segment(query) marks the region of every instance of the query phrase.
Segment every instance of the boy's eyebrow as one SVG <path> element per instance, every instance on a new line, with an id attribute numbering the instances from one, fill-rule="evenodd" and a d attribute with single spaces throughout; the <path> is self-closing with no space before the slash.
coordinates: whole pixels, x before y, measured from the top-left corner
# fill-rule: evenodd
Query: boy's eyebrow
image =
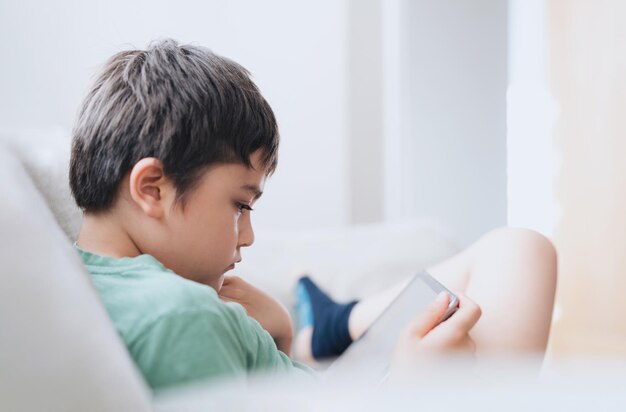
<path id="1" fill-rule="evenodd" d="M 249 192 L 253 195 L 254 195 L 254 200 L 258 199 L 263 193 L 259 188 L 258 186 L 254 185 L 247 185 L 249 184 L 242 186 L 241 188 Z"/>

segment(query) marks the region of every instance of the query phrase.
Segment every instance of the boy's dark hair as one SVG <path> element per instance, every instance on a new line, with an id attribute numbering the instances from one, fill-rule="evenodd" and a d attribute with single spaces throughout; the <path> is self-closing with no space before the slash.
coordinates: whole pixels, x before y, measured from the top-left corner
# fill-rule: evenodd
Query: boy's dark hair
<path id="1" fill-rule="evenodd" d="M 117 53 L 107 63 L 83 102 L 74 128 L 70 166 L 70 186 L 77 205 L 87 212 L 100 212 L 109 209 L 115 200 L 119 184 L 127 172 L 143 157 L 156 157 L 163 163 L 165 173 L 176 186 L 178 200 L 184 202 L 184 197 L 194 186 L 207 166 L 219 163 L 241 163 L 251 168 L 250 155 L 258 149 L 263 150 L 262 162 L 268 176 L 276 169 L 279 138 L 276 120 L 272 110 L 250 78 L 249 72 L 241 66 L 202 47 L 183 45 L 169 39 L 151 44 L 147 50 L 133 50 Z"/>

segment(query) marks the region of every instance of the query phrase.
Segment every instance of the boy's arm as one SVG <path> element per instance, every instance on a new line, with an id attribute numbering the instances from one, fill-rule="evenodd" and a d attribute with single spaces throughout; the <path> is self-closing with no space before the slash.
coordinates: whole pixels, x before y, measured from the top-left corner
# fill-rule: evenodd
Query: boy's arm
<path id="1" fill-rule="evenodd" d="M 294 334 L 290 316 L 286 308 L 279 302 L 261 290 L 255 287 L 237 276 L 228 276 L 224 278 L 223 284 L 218 294 L 223 301 L 239 303 L 246 311 L 247 315 L 255 319 L 273 338 L 279 350 L 290 356 L 291 348 Z"/>

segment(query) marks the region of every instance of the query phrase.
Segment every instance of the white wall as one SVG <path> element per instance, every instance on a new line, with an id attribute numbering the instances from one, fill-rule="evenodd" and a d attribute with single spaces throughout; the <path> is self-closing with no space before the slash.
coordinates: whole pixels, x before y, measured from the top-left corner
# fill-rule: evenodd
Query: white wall
<path id="1" fill-rule="evenodd" d="M 509 67 L 508 112 L 508 221 L 510 225 L 531 228 L 549 237 L 552 235 L 561 213 L 558 207 L 554 191 L 555 174 L 559 168 L 560 158 L 554 147 L 553 136 L 553 129 L 559 110 L 557 102 L 551 95 L 549 81 L 550 66 L 549 61 L 549 47 L 548 0 L 510 0 L 509 22 L 510 26 L 509 51 L 510 63 Z"/>
<path id="2" fill-rule="evenodd" d="M 384 220 L 384 140 L 383 136 L 384 122 L 384 106 L 383 57 L 384 49 L 382 31 L 382 13 L 381 0 L 349 0 L 349 74 L 348 78 L 349 100 L 349 112 L 348 135 L 350 159 L 350 211 L 351 223 L 378 222 Z"/>
<path id="3" fill-rule="evenodd" d="M 489 229 L 506 224 L 506 98 L 507 76 L 507 2 L 499 0 L 449 0 L 443 1 L 421 0 L 391 0 L 385 7 L 385 43 L 392 47 L 386 54 L 386 141 L 386 219 L 399 220 L 414 216 L 432 216 L 446 223 L 462 245 L 467 245 Z"/>
<path id="4" fill-rule="evenodd" d="M 0 1 L 0 127 L 47 127 L 59 125 L 68 130 L 72 127 L 74 115 L 91 78 L 105 60 L 116 51 L 132 47 L 144 48 L 151 39 L 169 37 L 206 46 L 239 62 L 249 69 L 277 115 L 282 133 L 279 170 L 267 185 L 265 195 L 254 212 L 257 227 L 301 228 L 345 225 L 349 221 L 347 184 L 348 178 L 346 130 L 347 126 L 347 1 L 325 0 L 294 2 L 288 0 L 236 1 L 145 0 L 135 1 L 31 1 Z"/>
<path id="5" fill-rule="evenodd" d="M 150 40 L 165 37 L 204 45 L 239 62 L 251 70 L 257 83 L 277 114 L 282 134 L 279 168 L 254 212 L 257 232 L 269 228 L 306 228 L 335 227 L 355 223 L 431 216 L 445 222 L 465 245 L 485 231 L 506 222 L 506 184 L 505 119 L 507 2 L 499 0 L 327 0 L 311 1 L 265 0 L 198 1 L 184 0 L 93 1 L 63 0 L 52 2 L 27 0 L 19 2 L 0 1 L 0 127 L 47 127 L 59 125 L 69 131 L 78 106 L 93 75 L 110 54 L 131 47 L 145 47 Z"/>

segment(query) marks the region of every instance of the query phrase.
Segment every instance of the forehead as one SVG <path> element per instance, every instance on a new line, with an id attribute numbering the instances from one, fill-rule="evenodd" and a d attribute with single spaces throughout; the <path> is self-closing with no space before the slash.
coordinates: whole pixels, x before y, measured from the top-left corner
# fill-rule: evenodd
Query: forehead
<path id="1" fill-rule="evenodd" d="M 208 188 L 233 190 L 234 189 L 250 193 L 254 198 L 258 198 L 261 194 L 267 177 L 266 170 L 262 167 L 257 157 L 253 155 L 251 158 L 252 168 L 240 163 L 222 163 L 211 166 L 202 176 L 202 185 Z"/>

